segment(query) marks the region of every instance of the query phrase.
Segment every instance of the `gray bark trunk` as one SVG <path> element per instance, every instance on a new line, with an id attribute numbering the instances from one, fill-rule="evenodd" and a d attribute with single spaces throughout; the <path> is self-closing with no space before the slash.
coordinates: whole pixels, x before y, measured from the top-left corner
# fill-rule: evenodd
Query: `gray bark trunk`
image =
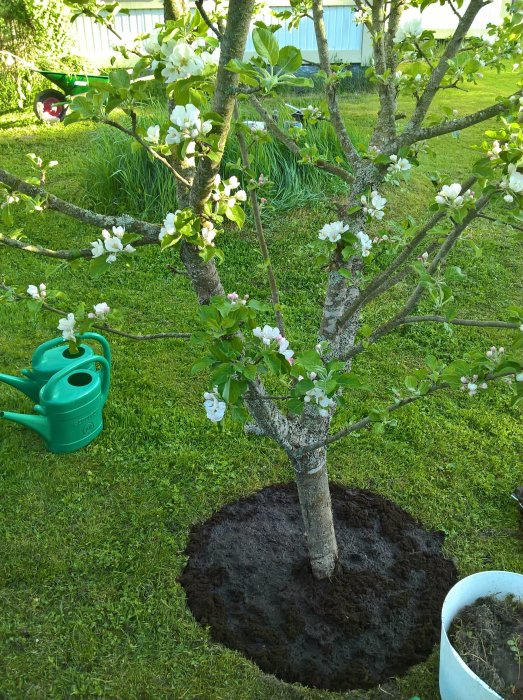
<path id="1" fill-rule="evenodd" d="M 338 551 L 333 522 L 332 509 L 326 461 L 326 448 L 322 448 L 311 453 L 307 453 L 293 461 L 296 472 L 296 480 L 304 525 L 306 542 L 313 574 L 317 579 L 323 579 L 330 578 L 334 572 L 338 556 Z"/>

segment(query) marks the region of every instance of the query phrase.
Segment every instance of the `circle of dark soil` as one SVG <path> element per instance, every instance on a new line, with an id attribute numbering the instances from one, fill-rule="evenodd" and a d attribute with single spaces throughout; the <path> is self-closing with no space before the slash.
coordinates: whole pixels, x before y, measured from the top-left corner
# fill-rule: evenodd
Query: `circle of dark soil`
<path id="1" fill-rule="evenodd" d="M 295 484 L 273 485 L 226 506 L 207 521 L 192 528 L 187 548 L 189 560 L 179 580 L 184 587 L 191 612 L 200 623 L 208 625 L 213 639 L 244 654 L 266 672 L 286 681 L 331 690 L 366 689 L 406 672 L 409 667 L 425 660 L 439 638 L 441 605 L 447 592 L 457 580 L 454 564 L 442 554 L 443 533 L 427 531 L 404 510 L 376 493 L 330 484 L 340 561 L 332 580 L 318 581 L 313 577 L 307 555 L 302 518 Z"/>

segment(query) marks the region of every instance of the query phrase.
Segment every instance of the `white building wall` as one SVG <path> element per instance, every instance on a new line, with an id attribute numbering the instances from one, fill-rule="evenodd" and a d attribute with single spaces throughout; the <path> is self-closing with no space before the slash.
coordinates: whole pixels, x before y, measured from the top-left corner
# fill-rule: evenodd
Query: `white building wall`
<path id="1" fill-rule="evenodd" d="M 350 0 L 325 0 L 325 20 L 331 58 L 353 63 L 369 64 L 372 56 L 370 37 L 353 19 L 354 5 Z M 71 25 L 79 55 L 85 57 L 92 65 L 100 67 L 108 65 L 114 44 L 120 43 L 106 28 L 97 24 L 89 18 L 81 16 Z M 125 41 L 130 41 L 138 35 L 152 31 L 157 24 L 163 21 L 163 11 L 159 3 L 152 0 L 150 8 L 143 0 L 133 9 L 133 0 L 128 0 L 126 6 L 130 8 L 129 15 L 117 15 L 115 19 L 115 28 L 121 34 Z M 280 46 L 290 44 L 297 46 L 302 52 L 305 60 L 318 61 L 314 31 L 312 20 L 304 18 L 297 29 L 290 31 L 285 21 L 283 29 L 278 32 Z M 424 28 L 436 30 L 439 36 L 448 36 L 455 28 L 458 20 L 448 4 L 443 5 L 435 4 L 428 7 L 421 15 Z M 500 21 L 505 0 L 493 0 L 489 5 L 481 10 L 471 28 L 474 33 L 481 34 L 489 22 L 496 23 Z M 289 5 L 288 0 L 274 0 L 271 6 L 277 9 L 283 9 Z M 404 13 L 405 20 L 420 16 L 419 11 L 411 8 Z M 247 44 L 247 53 L 254 51 L 250 37 Z"/>

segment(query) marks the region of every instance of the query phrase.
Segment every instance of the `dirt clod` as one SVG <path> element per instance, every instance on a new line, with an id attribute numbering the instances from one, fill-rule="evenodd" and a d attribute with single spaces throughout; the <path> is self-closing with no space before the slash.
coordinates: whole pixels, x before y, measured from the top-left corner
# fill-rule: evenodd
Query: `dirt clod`
<path id="1" fill-rule="evenodd" d="M 187 549 L 188 563 L 180 578 L 192 613 L 201 624 L 209 625 L 213 639 L 242 652 L 264 670 L 286 681 L 332 690 L 372 687 L 402 673 L 427 658 L 439 637 L 441 605 L 446 594 L 456 580 L 455 566 L 441 552 L 443 533 L 429 532 L 398 506 L 373 492 L 330 485 L 339 551 L 339 565 L 331 581 L 315 581 L 308 560 L 297 493 L 294 483 L 267 487 L 252 496 L 225 506 L 209 520 L 192 528 Z"/>

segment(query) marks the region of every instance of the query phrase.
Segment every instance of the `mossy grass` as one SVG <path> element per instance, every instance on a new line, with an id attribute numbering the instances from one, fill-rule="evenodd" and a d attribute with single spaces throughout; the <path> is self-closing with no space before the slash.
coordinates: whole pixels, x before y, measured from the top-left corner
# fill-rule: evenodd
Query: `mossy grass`
<path id="1" fill-rule="evenodd" d="M 189 375 L 198 350 L 181 340 L 138 343 L 111 337 L 114 359 L 112 389 L 105 412 L 106 429 L 90 447 L 71 455 L 47 454 L 37 436 L 19 426 L 0 422 L 0 531 L 1 535 L 0 696 L 11 700 L 79 697 L 226 700 L 376 700 L 384 697 L 437 699 L 437 653 L 406 676 L 374 691 L 336 694 L 287 685 L 265 675 L 238 654 L 215 644 L 189 614 L 177 578 L 185 562 L 184 553 L 190 523 L 207 518 L 225 503 L 269 484 L 293 478 L 285 456 L 268 440 L 246 436 L 229 422 L 221 435 L 208 423 L 201 405 L 207 377 Z M 374 490 L 397 502 L 427 526 L 447 533 L 446 548 L 462 575 L 485 569 L 523 570 L 517 508 L 509 493 L 521 482 L 522 411 L 511 408 L 509 393 L 501 387 L 472 399 L 461 393 L 441 393 L 398 412 L 399 427 L 379 437 L 365 432 L 333 445 L 328 461 L 332 480 Z M 188 330 L 195 326 L 196 302 L 186 279 L 169 273 L 167 264 L 179 265 L 175 255 L 150 248 L 118 265 L 99 281 L 90 280 L 85 265 L 70 268 L 49 260 L 0 248 L 0 277 L 21 287 L 42 281 L 68 294 L 67 305 L 105 301 L 122 311 L 125 328 L 134 331 Z M 313 341 L 326 277 L 311 265 L 311 245 L 320 227 L 334 215 L 324 203 L 267 216 L 267 232 L 293 347 L 309 347 Z M 447 361 L 471 349 L 508 344 L 510 336 L 502 331 L 456 328 L 451 336 L 435 325 L 411 327 L 392 335 L 357 359 L 354 369 L 375 387 L 374 396 L 356 397 L 350 407 L 336 418 L 336 425 L 390 399 L 389 387 L 400 385 L 406 373 L 420 365 L 428 351 Z M 30 175 L 29 151 L 58 159 L 60 165 L 48 173 L 49 191 L 81 203 L 92 201 L 92 187 L 81 168 L 100 129 L 90 124 L 50 127 L 36 123 L 30 113 L 0 116 L 0 164 L 22 176 Z M 465 244 L 452 254 L 451 264 L 461 265 L 469 277 L 453 286 L 461 313 L 488 318 L 503 317 L 508 304 L 522 302 L 521 248 L 507 227 L 479 220 L 469 232 L 483 248 L 483 255 L 475 258 Z M 388 190 L 391 215 L 423 217 L 433 190 L 426 173 L 439 169 L 452 182 L 463 179 L 477 155 L 471 148 L 484 131 L 478 126 L 457 140 L 449 136 L 434 142 L 435 159 L 424 157 L 414 179 L 399 190 Z M 23 304 L 0 305 L 0 355 L 2 372 L 16 373 L 27 364 L 35 346 L 56 334 L 57 317 L 48 313 L 35 319 Z M 250 225 L 241 232 L 228 231 L 222 240 L 227 260 L 221 271 L 226 289 L 266 300 L 269 288 Z M 48 211 L 24 221 L 27 237 L 36 243 L 64 247 L 84 246 L 101 232 Z M 440 100 L 465 113 L 491 103 L 498 94 L 510 94 L 516 78 L 491 75 L 464 95 L 446 91 Z M 374 95 L 344 98 L 343 109 L 348 125 L 366 135 L 377 105 Z M 372 325 L 389 315 L 406 291 L 398 287 L 385 305 L 369 306 L 364 320 Z M 2 384 L 0 406 L 5 410 L 30 411 L 30 401 Z M 160 222 L 166 210 L 159 207 L 150 217 Z"/>

